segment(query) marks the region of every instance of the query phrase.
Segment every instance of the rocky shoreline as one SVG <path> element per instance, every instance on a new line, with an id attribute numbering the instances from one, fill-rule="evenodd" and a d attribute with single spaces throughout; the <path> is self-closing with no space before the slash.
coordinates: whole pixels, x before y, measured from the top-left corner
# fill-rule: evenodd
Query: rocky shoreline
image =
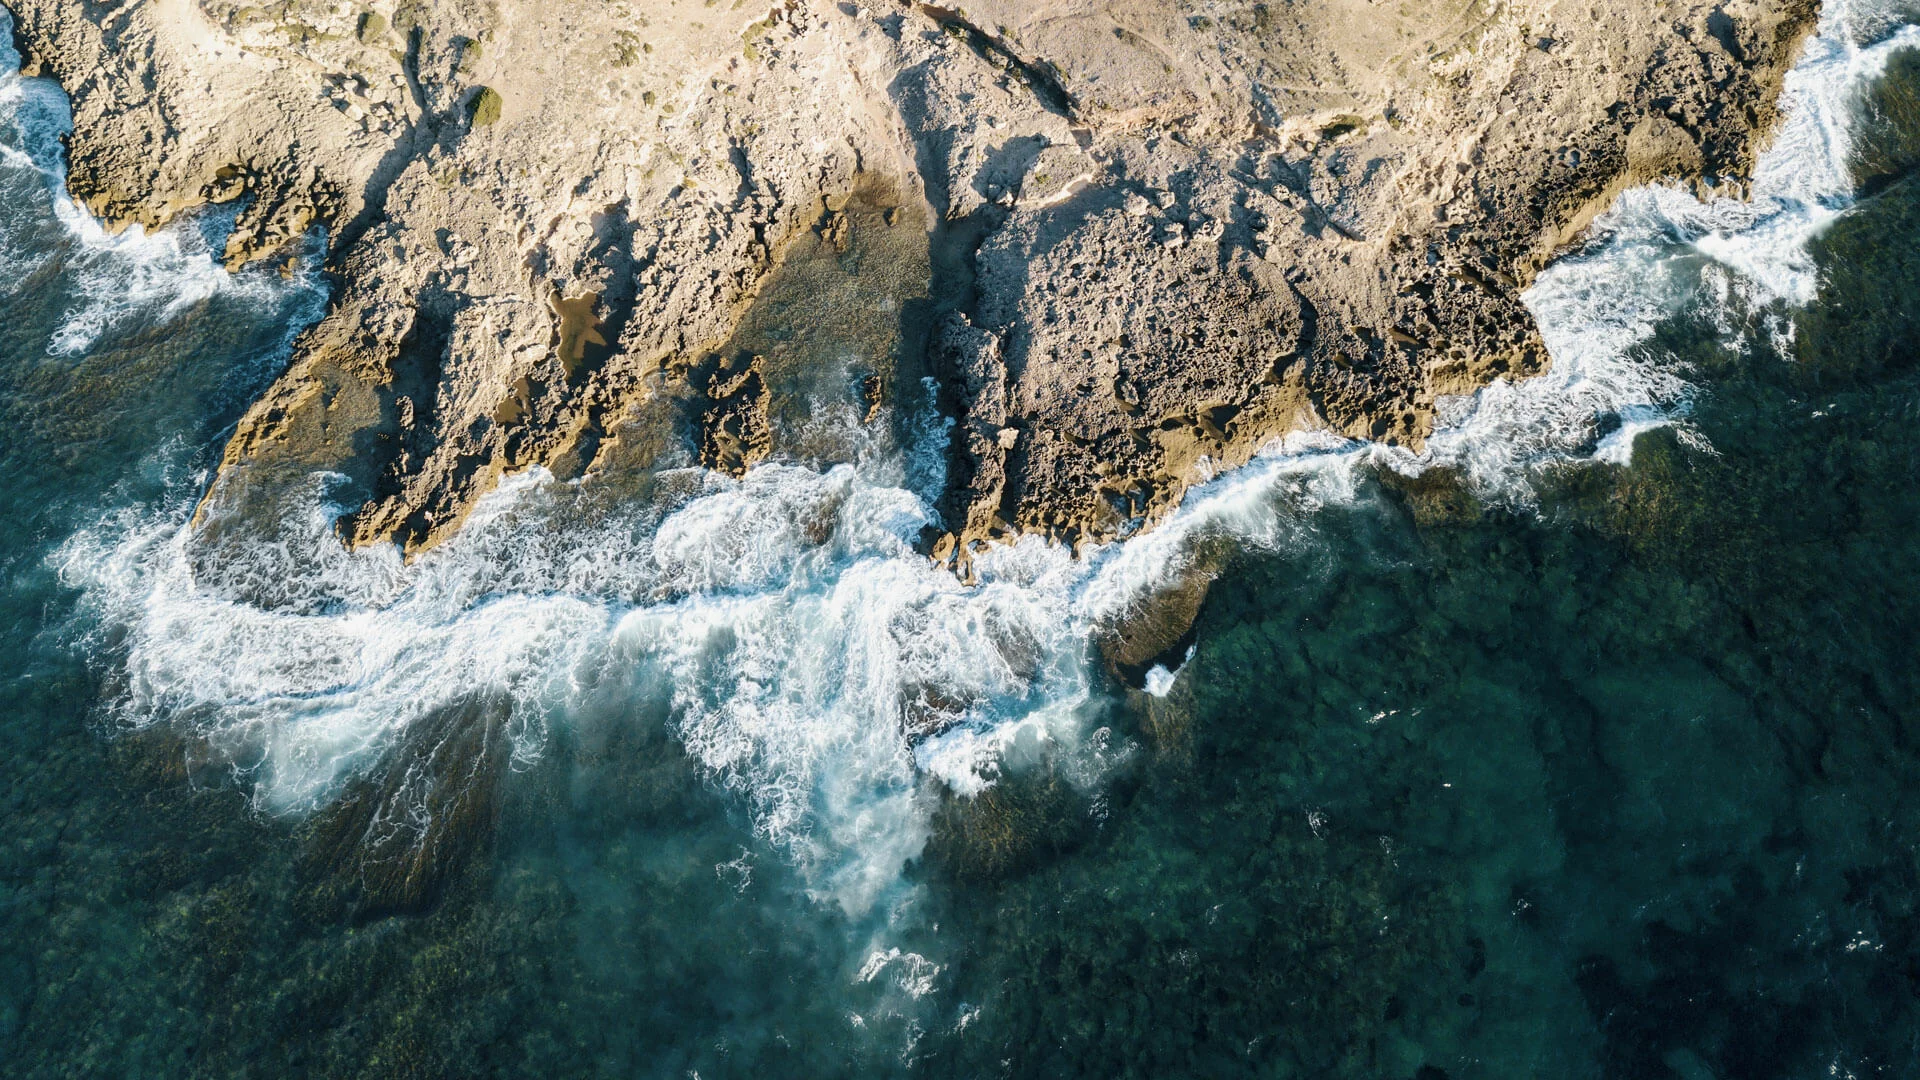
<path id="1" fill-rule="evenodd" d="M 763 458 L 832 456 L 808 436 L 808 411 L 841 404 L 893 438 L 930 386 L 953 423 L 935 558 L 962 562 L 977 544 L 1029 532 L 1077 545 L 1150 528 L 1196 480 L 1241 463 L 1277 435 L 1312 427 L 1418 447 L 1432 428 L 1436 398 L 1542 370 L 1547 356 L 1520 296 L 1536 272 L 1626 186 L 1665 178 L 1737 194 L 1772 123 L 1783 78 L 1817 15 L 1814 0 L 1577 5 L 1557 0 L 1263 3 L 853 4 L 810 0 L 529 5 L 510 0 L 373 2 L 169 0 L 110 9 L 74 0 L 8 0 L 25 69 L 58 79 L 73 101 L 69 188 L 109 224 L 158 226 L 208 203 L 240 203 L 228 264 L 281 260 L 324 227 L 333 302 L 232 436 L 203 521 L 268 509 L 288 478 L 324 469 L 347 477 L 347 538 L 420 550 L 446 538 L 502 476 L 540 465 L 563 477 L 637 475 L 692 464 L 738 472 Z"/>

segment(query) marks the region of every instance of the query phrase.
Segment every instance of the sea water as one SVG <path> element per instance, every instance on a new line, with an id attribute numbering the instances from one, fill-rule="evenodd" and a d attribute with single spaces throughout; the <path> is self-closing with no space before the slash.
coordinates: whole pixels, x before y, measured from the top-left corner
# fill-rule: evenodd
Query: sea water
<path id="1" fill-rule="evenodd" d="M 669 500 L 627 504 L 534 470 L 506 481 L 449 542 L 417 559 L 339 545 L 331 479 L 315 475 L 260 545 L 204 559 L 189 523 L 226 433 L 325 303 L 315 277 L 219 269 L 220 217 L 109 237 L 61 191 L 62 98 L 50 83 L 0 75 L 0 411 L 4 409 L 7 721 L 0 1049 L 23 1075 L 202 1072 L 1077 1075 L 1657 1076 L 1906 1074 L 1915 1068 L 1913 787 L 1915 438 L 1907 313 L 1917 200 L 1899 175 L 1861 202 L 1856 135 L 1893 126 L 1913 30 L 1865 5 L 1831 5 L 1788 88 L 1787 121 L 1744 204 L 1656 188 L 1631 192 L 1528 295 L 1554 358 L 1548 375 L 1452 402 L 1424 454 L 1302 434 L 1195 491 L 1164 527 L 1078 558 L 1033 538 L 983 554 L 966 586 L 913 551 L 931 509 L 927 441 L 842 439 L 849 461 L 765 464 L 739 479 L 688 471 Z M 1195 640 L 1130 687 L 1100 661 L 1101 633 L 1210 578 Z"/>

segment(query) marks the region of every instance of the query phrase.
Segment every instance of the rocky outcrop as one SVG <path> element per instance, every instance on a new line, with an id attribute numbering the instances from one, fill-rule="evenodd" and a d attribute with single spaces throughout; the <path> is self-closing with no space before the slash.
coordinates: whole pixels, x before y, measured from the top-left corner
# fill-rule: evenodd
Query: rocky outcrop
<path id="1" fill-rule="evenodd" d="M 286 478 L 324 468 L 349 478 L 349 539 L 424 547 L 446 536 L 503 474 L 541 464 L 565 476 L 695 465 L 738 470 L 768 456 L 830 455 L 808 413 L 842 403 L 876 428 L 903 422 L 893 403 L 933 379 L 952 424 L 944 535 L 928 542 L 945 559 L 1012 532 L 1044 532 L 1068 543 L 1127 534 L 1165 515 L 1194 480 L 1242 462 L 1272 437 L 1307 426 L 1417 446 L 1431 429 L 1436 398 L 1540 370 L 1545 352 L 1519 296 L 1537 270 L 1625 186 L 1664 177 L 1737 192 L 1770 125 L 1781 81 L 1815 15 L 1813 0 L 1671 0 L 1590 5 L 1558 0 L 1220 2 L 983 0 L 960 7 L 884 2 L 527 4 L 516 0 L 166 1 L 114 7 L 73 0 L 9 0 L 28 67 L 59 79 L 74 101 L 70 188 L 108 222 L 158 225 L 205 203 L 240 201 L 228 262 L 277 258 L 321 227 L 336 288 L 326 317 L 299 341 L 291 367 L 238 425 L 210 499 L 228 517 L 269 505 Z"/>

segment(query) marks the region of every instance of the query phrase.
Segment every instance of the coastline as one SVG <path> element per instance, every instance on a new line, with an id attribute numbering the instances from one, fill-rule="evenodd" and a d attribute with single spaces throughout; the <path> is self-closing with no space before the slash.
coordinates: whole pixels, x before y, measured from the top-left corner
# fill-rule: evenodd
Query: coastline
<path id="1" fill-rule="evenodd" d="M 1625 187 L 1664 178 L 1738 191 L 1771 127 L 1782 80 L 1816 14 L 1810 3 L 1619 12 L 1583 32 L 1556 30 L 1545 7 L 1431 5 L 1394 28 L 1417 43 L 1388 53 L 1348 22 L 1345 0 L 1240 24 L 1137 8 L 1132 29 L 1080 11 L 1050 21 L 1006 11 L 784 4 L 740 29 L 691 20 L 599 34 L 504 5 L 483 17 L 451 4 L 409 4 L 405 30 L 379 10 L 262 22 L 214 2 L 135 9 L 96 25 L 73 0 L 20 0 L 15 35 L 75 100 L 71 182 L 76 198 L 113 225 L 159 225 L 202 204 L 241 201 L 227 262 L 255 262 L 324 227 L 338 285 L 327 317 L 299 342 L 291 368 L 239 424 L 207 506 L 241 517 L 268 513 L 286 480 L 320 468 L 347 475 L 357 508 L 341 525 L 354 546 L 397 540 L 411 554 L 444 540 L 500 478 L 538 465 L 565 477 L 643 474 L 705 459 L 736 471 L 762 458 L 819 459 L 763 415 L 794 411 L 777 388 L 742 414 L 735 384 L 760 357 L 736 340 L 794 251 L 872 249 L 897 323 L 881 329 L 844 395 L 897 443 L 929 376 L 953 425 L 935 557 L 963 563 L 978 544 L 1036 532 L 1072 546 L 1148 529 L 1180 503 L 1186 488 L 1290 432 L 1316 429 L 1418 449 L 1432 428 L 1435 400 L 1541 371 L 1546 353 L 1519 296 L 1539 269 Z M 604 343 L 573 357 L 561 312 L 586 310 Z M 743 423 L 767 429 L 741 452 L 710 451 Z M 883 192 L 863 228 L 846 210 L 860 190 Z M 604 57 L 556 41 L 617 41 Z M 1325 30 L 1331 59 L 1301 46 Z M 494 123 L 472 112 L 490 93 Z"/>
<path id="2" fill-rule="evenodd" d="M 319 316 L 318 273 L 222 272 L 217 228 L 235 205 L 145 236 L 108 237 L 58 192 L 54 88 L 0 77 L 1 207 L 2 283 L 9 579 L 12 827 L 0 849 L 10 893 L 0 1040 L 22 1074 L 232 1072 L 585 1074 L 1111 1075 L 1134 1071 L 1381 1076 L 1900 1071 L 1920 999 L 1901 990 L 1916 933 L 1910 807 L 1917 514 L 1911 295 L 1918 28 L 1847 31 L 1873 4 L 1831 4 L 1796 70 L 1746 204 L 1659 186 L 1632 191 L 1524 295 L 1554 358 L 1549 373 L 1460 401 L 1419 452 L 1315 431 L 1195 489 L 1152 531 L 1079 557 L 1034 535 L 984 551 L 967 586 L 914 550 L 939 471 L 907 472 L 879 437 L 830 470 L 765 459 L 736 480 L 727 469 L 795 433 L 877 432 L 862 359 L 888 350 L 931 267 L 918 222 L 889 223 L 887 190 L 871 188 L 785 250 L 731 335 L 739 351 L 679 376 L 713 387 L 693 429 L 666 422 L 691 403 L 664 392 L 582 484 L 511 475 L 447 541 L 408 564 L 391 545 L 345 550 L 324 488 L 269 543 L 219 544 L 231 516 L 186 525 L 233 421 L 287 362 L 286 335 Z M 563 369 L 601 365 L 586 294 L 545 294 Z M 701 464 L 665 474 L 615 467 L 650 431 Z M 1104 614 L 1142 612 L 1112 637 Z"/>

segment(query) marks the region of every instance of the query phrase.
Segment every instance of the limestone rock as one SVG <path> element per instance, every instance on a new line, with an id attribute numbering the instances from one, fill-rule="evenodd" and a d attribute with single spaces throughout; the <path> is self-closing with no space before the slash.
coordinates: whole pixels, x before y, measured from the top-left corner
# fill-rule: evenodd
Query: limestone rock
<path id="1" fill-rule="evenodd" d="M 228 262 L 269 258 L 323 226 L 338 286 L 327 313 L 232 436 L 215 489 L 224 506 L 246 508 L 289 476 L 324 468 L 349 478 L 349 539 L 423 547 L 444 538 L 503 474 L 541 464 L 569 477 L 635 462 L 740 468 L 783 449 L 795 363 L 755 344 L 756 362 L 731 370 L 738 333 L 770 340 L 769 284 L 796 255 L 880 276 L 893 329 L 844 381 L 872 424 L 902 422 L 882 405 L 931 376 L 953 423 L 943 552 L 1020 530 L 1081 542 L 1151 526 L 1196 478 L 1243 461 L 1268 439 L 1307 425 L 1417 446 L 1430 431 L 1436 397 L 1540 371 L 1545 350 L 1518 296 L 1540 268 L 1626 186 L 1663 177 L 1738 188 L 1771 124 L 1782 79 L 1814 17 L 1814 0 L 1464 0 L 1175 3 L 1171 0 L 973 0 L 967 6 L 782 0 L 744 6 L 441 0 L 337 6 L 311 1 L 168 0 L 108 7 L 77 0 L 9 0 L 27 67 L 59 79 L 74 101 L 69 184 L 109 224 L 157 226 L 208 202 L 242 200 Z M 850 302 L 795 270 L 781 318 L 829 325 L 804 305 Z"/>

